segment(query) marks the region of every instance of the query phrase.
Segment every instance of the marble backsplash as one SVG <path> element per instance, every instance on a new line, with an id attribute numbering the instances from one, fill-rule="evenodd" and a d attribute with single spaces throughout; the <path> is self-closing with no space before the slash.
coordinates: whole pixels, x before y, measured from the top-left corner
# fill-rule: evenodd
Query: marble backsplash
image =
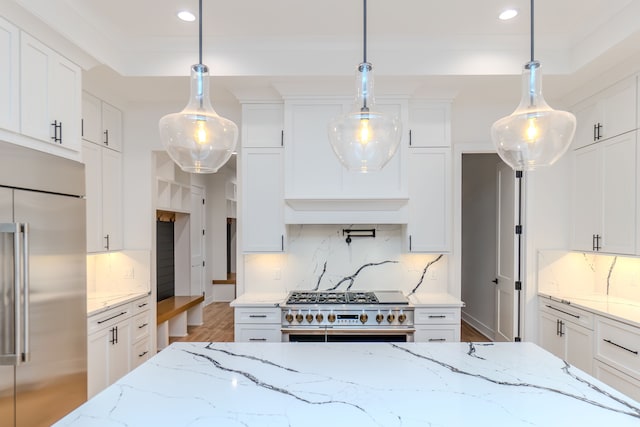
<path id="1" fill-rule="evenodd" d="M 538 255 L 538 291 L 547 293 L 571 295 L 606 295 L 612 297 L 623 298 L 640 302 L 640 258 L 599 254 L 561 251 L 540 251 Z"/>
<path id="2" fill-rule="evenodd" d="M 127 250 L 125 251 L 91 254 L 87 256 L 87 291 L 89 295 L 112 295 L 149 292 L 151 284 L 150 273 L 150 251 L 139 251 Z"/>
<path id="3" fill-rule="evenodd" d="M 287 230 L 288 234 L 285 254 L 244 254 L 245 278 L 245 292 L 287 292 L 293 290 L 401 290 L 408 294 L 413 292 L 448 293 L 448 260 L 446 255 L 407 253 L 404 247 L 404 233 L 401 225 L 359 225 L 355 226 L 345 225 L 290 225 Z M 376 237 L 353 237 L 348 244 L 342 231 L 347 229 L 375 229 Z"/>

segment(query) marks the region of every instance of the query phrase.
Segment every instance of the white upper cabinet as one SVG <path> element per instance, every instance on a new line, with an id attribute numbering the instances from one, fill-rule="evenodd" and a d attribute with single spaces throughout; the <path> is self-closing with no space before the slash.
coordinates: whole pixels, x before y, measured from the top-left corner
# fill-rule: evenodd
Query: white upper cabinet
<path id="1" fill-rule="evenodd" d="M 335 198 L 342 194 L 343 178 L 343 167 L 333 152 L 328 139 L 328 124 L 332 118 L 343 113 L 344 102 L 338 101 L 312 101 L 297 100 L 285 102 L 285 133 L 284 137 L 285 157 L 285 198 L 307 198 L 314 199 Z"/>
<path id="2" fill-rule="evenodd" d="M 80 116 L 81 108 L 81 71 L 79 67 L 29 35 L 21 32 L 21 72 L 20 77 L 21 99 L 21 132 L 25 135 L 44 142 L 55 144 L 74 151 L 80 152 L 81 124 Z"/>
<path id="3" fill-rule="evenodd" d="M 284 252 L 284 242 L 285 230 L 283 213 L 284 173 L 282 140 L 283 136 L 283 105 L 279 103 L 242 104 L 242 146 L 240 152 L 240 166 L 242 206 L 241 219 L 243 252 Z"/>
<path id="4" fill-rule="evenodd" d="M 19 110 L 19 48 L 20 44 L 19 39 L 19 29 L 0 17 L 0 77 L 0 115 L 0 128 L 15 132 L 19 132 L 20 121 Z"/>
<path id="5" fill-rule="evenodd" d="M 412 148 L 409 152 L 409 218 L 407 229 L 408 251 L 413 252 L 450 252 L 451 228 L 451 161 L 450 148 Z"/>
<path id="6" fill-rule="evenodd" d="M 573 204 L 572 239 L 572 249 L 582 251 L 597 251 L 622 254 L 636 254 L 636 163 L 637 153 L 636 132 L 629 132 L 596 144 L 574 151 Z"/>
<path id="7" fill-rule="evenodd" d="M 255 148 L 280 147 L 283 145 L 283 131 L 284 121 L 283 104 L 264 103 L 266 104 L 244 104 L 242 107 L 242 146 Z"/>
<path id="8" fill-rule="evenodd" d="M 242 235 L 242 247 L 244 252 L 284 252 L 283 184 L 283 157 L 282 148 L 247 148 L 242 150 Z"/>
<path id="9" fill-rule="evenodd" d="M 101 100 L 90 94 L 83 92 L 82 101 L 82 139 L 95 143 L 103 145 L 116 151 L 122 151 L 122 112 L 117 108 Z"/>
<path id="10" fill-rule="evenodd" d="M 409 108 L 409 147 L 449 147 L 451 144 L 450 129 L 450 102 L 411 101 Z"/>
<path id="11" fill-rule="evenodd" d="M 118 250 L 123 249 L 123 196 L 122 153 L 85 141 L 83 145 L 83 160 L 85 164 L 87 235 L 87 252 L 100 252 Z"/>
<path id="12" fill-rule="evenodd" d="M 349 172 L 341 163 L 333 151 L 328 136 L 328 124 L 333 118 L 346 112 L 351 108 L 350 104 L 342 100 L 294 100 L 285 102 L 285 133 L 284 137 L 285 157 L 285 198 L 290 199 L 361 199 L 365 198 L 378 199 L 406 197 L 406 174 L 402 166 L 406 164 L 406 151 L 402 142 L 394 156 L 381 171 L 368 173 Z M 378 100 L 377 106 L 379 110 L 398 115 L 401 119 L 407 115 L 407 101 Z M 406 119 L 403 124 L 406 130 Z"/>
<path id="13" fill-rule="evenodd" d="M 634 76 L 620 82 L 591 98 L 574 107 L 577 123 L 576 132 L 572 146 L 575 149 L 625 133 L 637 128 L 637 90 L 636 77 Z"/>

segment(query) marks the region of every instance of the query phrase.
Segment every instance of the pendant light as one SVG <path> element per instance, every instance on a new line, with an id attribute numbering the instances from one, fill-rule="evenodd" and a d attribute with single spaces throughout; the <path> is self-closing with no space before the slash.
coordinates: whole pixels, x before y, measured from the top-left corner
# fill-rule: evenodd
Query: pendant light
<path id="1" fill-rule="evenodd" d="M 401 137 L 401 122 L 397 116 L 380 112 L 376 107 L 373 90 L 374 82 L 372 67 L 371 63 L 367 62 L 367 46 L 366 42 L 367 30 L 367 0 L 363 0 L 364 32 L 363 62 L 358 66 L 356 74 L 356 95 L 354 107 L 349 113 L 334 118 L 328 125 L 328 133 L 332 149 L 344 167 L 351 171 L 363 172 L 378 171 L 388 163 L 397 150 Z"/>
<path id="2" fill-rule="evenodd" d="M 568 112 L 555 110 L 548 105 L 542 96 L 540 63 L 534 59 L 534 0 L 531 0 L 531 60 L 524 67 L 522 78 L 522 96 L 519 106 L 512 114 L 497 121 L 492 125 L 491 136 L 501 159 L 515 170 L 531 171 L 537 168 L 551 165 L 556 161 L 568 150 L 576 129 L 576 120 L 574 115 Z"/>
<path id="3" fill-rule="evenodd" d="M 238 134 L 238 129 L 235 123 L 218 115 L 211 105 L 209 97 L 209 74 L 208 67 L 202 63 L 202 0 L 199 0 L 199 63 L 191 67 L 190 85 L 191 89 L 190 99 L 186 107 L 180 112 L 167 115 L 161 118 L 159 124 L 160 136 L 164 147 L 172 159 L 183 171 L 191 173 L 214 173 L 227 162 L 236 146 Z"/>

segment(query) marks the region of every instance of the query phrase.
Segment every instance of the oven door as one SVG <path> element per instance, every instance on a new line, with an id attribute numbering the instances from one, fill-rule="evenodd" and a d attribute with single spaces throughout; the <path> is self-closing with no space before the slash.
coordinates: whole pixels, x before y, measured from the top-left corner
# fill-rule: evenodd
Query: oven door
<path id="1" fill-rule="evenodd" d="M 410 328 L 367 329 L 363 328 L 356 329 L 340 328 L 282 328 L 282 341 L 285 342 L 413 342 L 415 329 Z"/>

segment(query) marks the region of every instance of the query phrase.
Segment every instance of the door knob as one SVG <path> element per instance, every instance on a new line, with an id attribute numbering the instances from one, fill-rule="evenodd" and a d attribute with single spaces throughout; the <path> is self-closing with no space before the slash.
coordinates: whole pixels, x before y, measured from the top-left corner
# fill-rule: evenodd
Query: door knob
<path id="1" fill-rule="evenodd" d="M 495 284 L 498 284 L 498 278 L 496 278 L 493 280 L 491 281 Z"/>

